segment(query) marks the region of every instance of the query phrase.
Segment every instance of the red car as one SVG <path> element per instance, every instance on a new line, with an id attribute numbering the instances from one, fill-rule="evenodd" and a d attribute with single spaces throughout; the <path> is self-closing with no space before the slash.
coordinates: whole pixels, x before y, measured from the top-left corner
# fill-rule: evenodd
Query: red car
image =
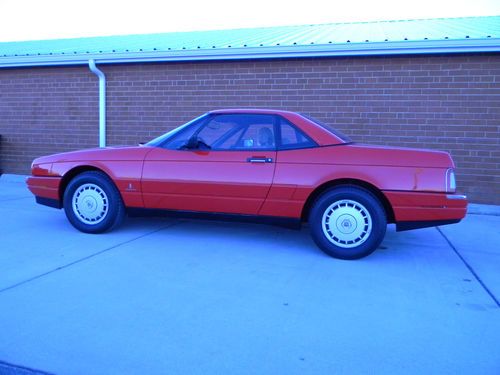
<path id="1" fill-rule="evenodd" d="M 74 227 L 86 233 L 101 233 L 119 225 L 126 212 L 148 209 L 194 214 L 198 213 L 218 215 L 226 219 L 257 219 L 269 222 L 299 224 L 308 221 L 314 242 L 327 254 L 341 259 L 357 259 L 372 253 L 380 244 L 385 234 L 387 223 L 395 223 L 398 231 L 459 222 L 466 215 L 467 197 L 455 194 L 454 163 L 447 152 L 364 145 L 358 144 L 326 125 L 305 115 L 286 111 L 237 109 L 211 111 L 141 146 L 135 147 L 113 147 L 70 152 L 37 158 L 32 165 L 32 176 L 26 180 L 38 203 L 63 209 Z"/>

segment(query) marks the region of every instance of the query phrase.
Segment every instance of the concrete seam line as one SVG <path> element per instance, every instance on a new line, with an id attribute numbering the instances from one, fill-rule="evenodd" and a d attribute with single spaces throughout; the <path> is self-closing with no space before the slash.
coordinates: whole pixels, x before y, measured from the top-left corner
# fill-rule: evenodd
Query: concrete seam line
<path id="1" fill-rule="evenodd" d="M 0 199 L 0 202 L 3 202 L 12 201 L 26 199 L 31 199 L 34 197 L 21 197 L 23 198 L 18 198 L 2 199 L 4 200 Z"/>
<path id="2" fill-rule="evenodd" d="M 458 251 L 448 238 L 441 230 L 439 227 L 435 227 L 438 231 L 443 237 L 459 258 L 472 274 L 486 292 L 493 300 L 497 306 L 499 309 L 500 307 L 500 303 L 493 293 L 492 293 L 472 267 Z"/>
<path id="3" fill-rule="evenodd" d="M 467 215 L 475 215 L 492 216 L 500 216 L 500 213 L 492 212 L 468 212 Z"/>
<path id="4" fill-rule="evenodd" d="M 56 268 L 35 276 L 12 285 L 4 288 L 0 289 L 0 293 L 10 290 L 25 284 L 43 277 L 58 271 L 72 266 L 90 259 L 116 248 L 130 243 L 150 235 L 172 227 L 182 222 L 174 222 L 158 229 L 144 234 L 126 241 L 117 244 L 93 254 L 87 256 L 69 263 Z"/>
<path id="5" fill-rule="evenodd" d="M 53 375 L 53 373 L 46 372 L 41 370 L 33 369 L 25 366 L 17 365 L 0 360 L 0 373 L 8 375 L 8 374 L 17 375 Z"/>

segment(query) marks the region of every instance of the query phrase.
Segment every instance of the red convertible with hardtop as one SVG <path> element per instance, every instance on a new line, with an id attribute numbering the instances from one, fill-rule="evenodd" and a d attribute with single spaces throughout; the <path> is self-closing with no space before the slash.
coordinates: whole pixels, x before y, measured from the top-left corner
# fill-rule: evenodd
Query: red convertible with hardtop
<path id="1" fill-rule="evenodd" d="M 334 129 L 304 114 L 275 110 L 239 109 L 211 111 L 141 146 L 99 148 L 58 154 L 35 159 L 32 165 L 32 176 L 26 180 L 38 203 L 64 209 L 68 219 L 75 228 L 88 233 L 101 233 L 117 227 L 127 213 L 149 211 L 217 217 L 226 220 L 255 220 L 272 223 L 301 225 L 307 221 L 314 241 L 326 254 L 343 259 L 357 259 L 372 253 L 383 240 L 388 223 L 395 223 L 398 231 L 459 222 L 465 216 L 467 205 L 466 196 L 456 194 L 454 164 L 448 152 L 358 144 Z"/>

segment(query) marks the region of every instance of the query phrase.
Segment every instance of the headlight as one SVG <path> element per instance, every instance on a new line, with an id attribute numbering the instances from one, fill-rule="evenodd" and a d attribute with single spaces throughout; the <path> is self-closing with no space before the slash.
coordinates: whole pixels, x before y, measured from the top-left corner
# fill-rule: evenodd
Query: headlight
<path id="1" fill-rule="evenodd" d="M 33 177 L 34 176 L 52 176 L 55 175 L 51 173 L 52 163 L 41 163 L 39 164 L 33 161 L 31 169 Z"/>
<path id="2" fill-rule="evenodd" d="M 456 185 L 455 172 L 453 168 L 449 168 L 446 172 L 445 185 L 446 183 L 446 192 L 450 193 L 454 193 L 456 190 Z"/>

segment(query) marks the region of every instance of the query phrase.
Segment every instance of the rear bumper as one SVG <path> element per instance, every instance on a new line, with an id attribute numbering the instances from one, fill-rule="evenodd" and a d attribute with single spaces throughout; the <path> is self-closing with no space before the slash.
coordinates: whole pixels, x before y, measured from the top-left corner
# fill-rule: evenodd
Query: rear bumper
<path id="1" fill-rule="evenodd" d="M 432 227 L 458 223 L 462 220 L 459 219 L 453 220 L 448 220 L 426 221 L 412 221 L 396 222 L 396 231 L 402 231 Z"/>
<path id="2" fill-rule="evenodd" d="M 465 217 L 467 209 L 467 199 L 464 195 L 440 193 L 404 192 L 385 191 L 384 193 L 393 208 L 395 222 L 398 230 L 403 230 L 427 227 L 432 226 L 456 223 Z"/>
<path id="3" fill-rule="evenodd" d="M 52 207 L 61 208 L 62 206 L 60 201 L 59 192 L 59 188 L 62 177 L 47 177 L 31 176 L 26 179 L 27 186 L 30 191 L 35 195 L 37 203 L 45 205 Z"/>

